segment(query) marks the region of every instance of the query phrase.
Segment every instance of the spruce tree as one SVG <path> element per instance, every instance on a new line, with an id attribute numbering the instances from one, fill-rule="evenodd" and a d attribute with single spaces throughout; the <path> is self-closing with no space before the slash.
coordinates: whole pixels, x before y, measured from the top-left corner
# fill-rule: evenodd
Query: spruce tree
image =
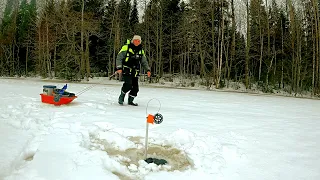
<path id="1" fill-rule="evenodd" d="M 130 27 L 130 23 L 129 18 L 130 20 L 130 15 L 131 7 L 130 0 L 120 0 L 120 2 L 118 6 L 118 13 L 120 33 L 120 41 L 122 44 L 126 42 L 126 39 L 132 38 L 133 32 L 132 32 Z"/>
<path id="2" fill-rule="evenodd" d="M 136 32 L 137 30 L 137 26 L 139 22 L 138 12 L 137 7 L 137 0 L 134 0 L 133 6 L 131 12 L 129 21 L 130 23 L 131 32 L 135 34 L 139 34 L 140 33 Z"/>
<path id="3" fill-rule="evenodd" d="M 96 63 L 97 68 L 101 71 L 107 71 L 108 76 L 109 75 L 113 73 L 113 63 L 114 41 L 116 20 L 117 13 L 116 15 L 116 7 L 117 5 L 115 0 L 108 0 L 104 8 L 103 9 L 103 14 L 100 26 L 97 48 L 97 57 L 98 61 Z"/>
<path id="4" fill-rule="evenodd" d="M 17 29 L 16 38 L 18 51 L 16 57 L 18 58 L 19 62 L 20 69 L 19 72 L 24 74 L 27 75 L 28 71 L 28 66 L 32 65 L 32 62 L 30 65 L 29 55 L 30 57 L 30 50 L 33 46 L 36 26 L 35 21 L 36 23 L 36 0 L 32 0 L 29 5 L 29 3 L 27 3 L 27 0 L 23 0 L 20 5 L 20 6 L 17 18 Z"/>
<path id="5" fill-rule="evenodd" d="M 2 19 L 2 22 L 0 26 L 0 38 L 3 42 L 1 44 L 2 48 L 0 52 L 1 64 L 1 74 L 3 75 L 7 75 L 11 76 L 15 75 L 18 71 L 17 65 L 18 63 L 15 56 L 16 56 L 17 52 L 16 43 L 16 39 L 15 39 L 17 27 L 16 26 L 17 15 L 19 7 L 19 0 L 7 0 L 6 6 L 4 11 L 4 15 Z"/>

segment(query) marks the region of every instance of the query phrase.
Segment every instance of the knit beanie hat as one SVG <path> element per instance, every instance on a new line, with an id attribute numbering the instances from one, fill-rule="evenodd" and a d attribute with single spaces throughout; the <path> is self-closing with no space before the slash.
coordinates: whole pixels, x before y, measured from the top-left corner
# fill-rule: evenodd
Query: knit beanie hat
<path id="1" fill-rule="evenodd" d="M 141 36 L 137 35 L 134 35 L 132 39 L 132 41 L 133 43 L 133 40 L 138 39 L 136 40 L 140 40 L 141 43 Z"/>

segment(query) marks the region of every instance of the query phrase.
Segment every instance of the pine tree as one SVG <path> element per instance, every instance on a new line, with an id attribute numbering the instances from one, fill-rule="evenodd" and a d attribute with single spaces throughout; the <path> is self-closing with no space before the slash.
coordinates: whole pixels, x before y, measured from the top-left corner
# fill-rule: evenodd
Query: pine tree
<path id="1" fill-rule="evenodd" d="M 0 38 L 2 41 L 1 46 L 2 44 L 2 48 L 0 52 L 1 57 L 1 74 L 3 75 L 7 75 L 12 76 L 17 73 L 19 69 L 16 67 L 18 63 L 17 62 L 15 55 L 17 54 L 16 41 L 16 37 L 15 39 L 17 29 L 16 25 L 17 21 L 17 17 L 19 6 L 19 0 L 7 0 L 7 3 L 4 11 L 4 15 L 0 27 Z"/>
<path id="2" fill-rule="evenodd" d="M 96 65 L 100 72 L 101 71 L 107 71 L 107 74 L 110 75 L 113 73 L 114 67 L 115 66 L 113 62 L 114 56 L 114 44 L 115 28 L 117 15 L 116 8 L 117 5 L 115 0 L 108 0 L 105 7 L 103 9 L 103 14 L 100 26 L 100 32 L 98 37 L 97 52 L 97 61 L 95 65 Z"/>
<path id="3" fill-rule="evenodd" d="M 137 26 L 139 22 L 138 14 L 137 5 L 137 0 L 134 0 L 133 6 L 131 12 L 129 21 L 130 23 L 131 32 L 135 34 L 140 34 L 137 31 Z"/>
<path id="4" fill-rule="evenodd" d="M 182 58 L 178 58 L 178 53 L 179 43 L 176 36 L 179 32 L 178 30 L 181 18 L 181 10 L 179 6 L 180 2 L 180 0 L 163 0 L 162 6 L 163 12 L 162 11 L 163 20 L 162 24 L 163 34 L 163 56 L 162 54 L 163 60 L 163 71 L 166 72 L 172 73 L 172 63 L 178 59 L 183 59 L 183 56 L 179 56 Z M 185 58 L 184 60 L 181 61 L 185 61 Z"/>
<path id="5" fill-rule="evenodd" d="M 36 12 L 36 0 L 32 0 L 28 5 L 27 0 L 23 0 L 20 5 L 20 6 L 17 18 L 17 29 L 16 38 L 18 50 L 17 55 L 20 70 L 19 71 L 21 74 L 23 71 L 26 76 L 28 72 L 28 63 L 30 54 L 29 53 L 30 47 L 32 47 L 34 42 L 33 34 L 34 35 L 35 34 L 35 30 Z"/>
<path id="6" fill-rule="evenodd" d="M 251 24 L 250 28 L 251 34 L 251 42 L 250 53 L 252 64 L 251 68 L 252 76 L 253 80 L 263 81 L 265 74 L 266 67 L 264 62 L 266 54 L 267 41 L 267 37 L 266 10 L 263 4 L 263 0 L 251 0 L 250 7 L 250 16 Z"/>
<path id="7" fill-rule="evenodd" d="M 2 20 L 0 28 L 2 36 L 5 36 L 7 29 L 8 31 L 9 25 L 12 23 L 13 19 L 12 21 L 12 16 L 11 16 L 13 12 L 14 8 L 14 4 L 17 2 L 13 0 L 7 0 L 6 6 L 3 15 L 4 13 Z"/>
<path id="8" fill-rule="evenodd" d="M 27 33 L 27 31 L 29 24 L 30 21 L 29 16 L 29 10 L 27 2 L 27 0 L 23 0 L 20 5 L 19 11 L 17 19 L 17 33 L 16 35 L 18 43 L 20 42 L 20 43 L 24 40 Z"/>
<path id="9" fill-rule="evenodd" d="M 131 7 L 130 0 L 120 0 L 120 2 L 118 5 L 118 15 L 120 34 L 120 40 L 121 44 L 125 43 L 127 39 L 132 38 L 133 32 L 131 31 L 130 24 L 130 20 L 129 22 L 130 17 Z"/>
<path id="10" fill-rule="evenodd" d="M 178 27 L 176 31 L 178 32 L 176 36 L 175 36 L 177 39 L 176 43 L 178 44 L 170 51 L 173 51 L 175 57 L 184 57 L 184 61 L 180 58 L 181 59 L 176 58 L 174 59 L 169 58 L 170 62 L 169 63 L 169 73 L 171 74 L 176 72 L 180 72 L 182 74 L 188 74 L 192 75 L 194 72 L 194 65 L 193 60 L 192 60 L 190 51 L 192 51 L 191 47 L 192 36 L 190 36 L 190 25 L 191 27 L 190 19 L 192 19 L 192 13 L 190 6 L 183 1 L 180 3 L 181 11 L 179 15 L 179 20 Z"/>
<path id="11" fill-rule="evenodd" d="M 0 24 L 0 33 L 1 47 L 3 47 L 4 48 L 0 48 L 0 56 L 1 64 L 0 69 L 1 75 L 8 75 L 9 71 L 9 64 L 7 60 L 8 59 L 10 59 L 10 54 L 12 53 L 6 53 L 8 52 L 7 49 L 11 46 L 13 39 L 12 31 L 11 33 L 10 30 L 12 30 L 12 24 L 13 20 L 11 16 L 11 15 L 13 11 L 14 1 L 10 0 L 7 0 L 7 2 L 3 13 L 3 17 Z"/>

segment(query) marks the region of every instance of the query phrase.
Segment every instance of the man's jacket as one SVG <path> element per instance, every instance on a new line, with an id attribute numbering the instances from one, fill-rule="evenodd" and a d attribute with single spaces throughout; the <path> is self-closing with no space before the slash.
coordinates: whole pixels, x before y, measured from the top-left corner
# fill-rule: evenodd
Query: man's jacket
<path id="1" fill-rule="evenodd" d="M 128 41 L 128 43 L 123 46 L 117 56 L 116 63 L 117 70 L 118 69 L 122 69 L 124 75 L 125 74 L 139 76 L 140 68 L 140 64 L 146 71 L 150 71 L 150 67 L 149 66 L 143 49 L 141 43 L 138 47 Z"/>

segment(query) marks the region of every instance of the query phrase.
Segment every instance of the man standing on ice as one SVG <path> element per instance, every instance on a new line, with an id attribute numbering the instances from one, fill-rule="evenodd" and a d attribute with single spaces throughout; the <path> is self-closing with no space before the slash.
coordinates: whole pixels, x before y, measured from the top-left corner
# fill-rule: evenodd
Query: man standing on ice
<path id="1" fill-rule="evenodd" d="M 138 79 L 139 74 L 140 70 L 140 65 L 142 65 L 147 72 L 149 78 L 151 75 L 150 68 L 147 61 L 144 50 L 143 49 L 141 43 L 141 37 L 138 35 L 134 35 L 130 43 L 129 39 L 127 43 L 127 44 L 124 45 L 120 51 L 117 56 L 116 63 L 117 72 L 118 74 L 122 74 L 124 81 L 123 85 L 121 89 L 121 93 L 118 100 L 118 103 L 122 105 L 123 104 L 126 93 L 129 92 L 128 101 L 128 105 L 138 106 L 138 104 L 133 102 L 134 98 L 136 97 L 139 90 Z"/>

